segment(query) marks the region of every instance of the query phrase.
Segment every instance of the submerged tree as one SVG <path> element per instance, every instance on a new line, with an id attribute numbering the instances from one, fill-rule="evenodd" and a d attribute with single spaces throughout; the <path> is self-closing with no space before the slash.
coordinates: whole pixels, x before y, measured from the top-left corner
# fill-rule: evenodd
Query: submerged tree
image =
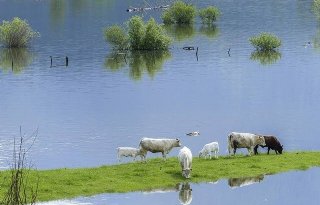
<path id="1" fill-rule="evenodd" d="M 194 22 L 194 19 L 196 15 L 196 9 L 194 5 L 188 4 L 182 1 L 178 0 L 168 9 L 163 13 L 162 18 L 164 24 L 190 24 Z"/>
<path id="2" fill-rule="evenodd" d="M 5 47 L 12 48 L 27 47 L 31 40 L 34 38 L 39 36 L 39 33 L 34 31 L 33 30 L 30 26 L 26 20 L 23 20 L 18 17 L 16 17 L 11 21 L 3 21 L 1 25 L 0 26 L 0 41 Z"/>
<path id="3" fill-rule="evenodd" d="M 161 25 L 160 25 L 152 18 L 145 24 L 141 17 L 137 16 L 133 16 L 127 23 L 128 33 L 126 34 L 125 30 L 120 27 L 121 26 L 116 25 L 109 27 L 105 30 L 105 37 L 106 41 L 113 45 L 117 49 L 124 50 L 122 49 L 137 50 L 167 50 L 171 42 L 170 38 L 165 32 Z"/>
<path id="4" fill-rule="evenodd" d="M 209 7 L 202 9 L 199 11 L 199 15 L 203 24 L 213 24 L 219 17 L 221 13 L 220 12 L 218 8 L 213 6 L 209 6 Z"/>

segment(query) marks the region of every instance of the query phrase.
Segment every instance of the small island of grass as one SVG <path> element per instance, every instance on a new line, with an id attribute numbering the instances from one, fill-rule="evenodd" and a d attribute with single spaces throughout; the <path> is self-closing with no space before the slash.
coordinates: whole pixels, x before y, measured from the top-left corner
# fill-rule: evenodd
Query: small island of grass
<path id="1" fill-rule="evenodd" d="M 182 177 L 180 167 L 178 163 L 177 158 L 173 157 L 164 162 L 161 158 L 149 159 L 147 163 L 135 162 L 115 165 L 111 165 L 94 168 L 63 169 L 30 171 L 30 183 L 37 178 L 39 179 L 38 194 L 37 200 L 42 201 L 69 198 L 80 196 L 89 196 L 104 193 L 143 191 L 173 187 L 178 183 L 185 181 L 196 183 L 203 182 L 210 182 L 230 178 L 255 176 L 265 174 L 274 174 L 291 170 L 305 170 L 314 166 L 320 166 L 320 152 L 288 152 L 281 155 L 269 154 L 271 155 L 262 154 L 255 156 L 231 156 L 233 157 L 222 156 L 217 159 L 204 159 L 194 158 L 191 178 L 187 180 Z M 2 170 L 1 175 L 2 187 L 6 187 L 5 183 L 10 173 Z M 6 190 L 2 188 L 0 191 L 0 197 L 4 196 Z"/>

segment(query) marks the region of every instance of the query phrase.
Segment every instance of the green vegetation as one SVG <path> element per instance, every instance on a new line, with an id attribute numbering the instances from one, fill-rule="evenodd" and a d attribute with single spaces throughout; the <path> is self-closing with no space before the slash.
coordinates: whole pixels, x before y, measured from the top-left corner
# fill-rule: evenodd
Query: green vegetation
<path id="1" fill-rule="evenodd" d="M 125 54 L 112 53 L 105 59 L 105 67 L 109 70 L 114 71 L 118 71 L 122 68 L 126 66 L 127 62 L 129 65 L 129 75 L 131 79 L 136 80 L 140 80 L 145 72 L 147 74 L 152 78 L 154 78 L 156 74 L 161 70 L 164 62 L 171 57 L 170 52 L 166 51 L 155 51 L 151 52 L 145 51 L 132 51 Z"/>
<path id="2" fill-rule="evenodd" d="M 182 1 L 176 1 L 172 6 L 163 13 L 162 18 L 164 24 L 190 24 L 194 22 L 194 19 L 196 15 L 196 9 L 194 5 L 188 4 Z"/>
<path id="3" fill-rule="evenodd" d="M 127 22 L 128 28 L 128 34 L 120 27 L 116 25 L 110 27 L 105 30 L 105 37 L 106 41 L 113 45 L 117 49 L 124 50 L 122 49 L 139 50 L 168 50 L 171 40 L 166 34 L 163 28 L 152 18 L 145 24 L 140 16 L 134 16 Z"/>
<path id="4" fill-rule="evenodd" d="M 263 32 L 262 34 L 250 38 L 249 40 L 254 47 L 259 51 L 271 51 L 281 46 L 281 40 L 276 36 L 270 33 Z"/>
<path id="5" fill-rule="evenodd" d="M 220 12 L 218 8 L 213 6 L 209 6 L 209 7 L 202 9 L 199 11 L 199 15 L 203 24 L 212 24 L 219 18 L 220 14 Z"/>
<path id="6" fill-rule="evenodd" d="M 124 30 L 120 26 L 116 25 L 106 28 L 105 33 L 105 38 L 110 44 L 114 46 L 114 49 L 122 50 L 125 49 L 128 44 L 128 37 Z"/>
<path id="7" fill-rule="evenodd" d="M 319 21 L 320 19 L 320 0 L 313 0 L 312 9 L 313 13 L 315 14 Z"/>
<path id="8" fill-rule="evenodd" d="M 3 21 L 1 25 L 0 26 L 0 42 L 6 47 L 10 48 L 14 48 L 27 47 L 31 40 L 34 38 L 39 36 L 39 33 L 35 32 L 30 26 L 26 20 L 23 20 L 17 17 L 16 17 L 11 21 Z"/>
<path id="9" fill-rule="evenodd" d="M 145 191 L 155 189 L 173 187 L 178 183 L 185 181 L 194 182 L 205 182 L 228 178 L 245 177 L 255 176 L 263 174 L 273 174 L 293 170 L 305 170 L 313 166 L 320 166 L 320 152 L 289 152 L 281 155 L 269 154 L 271 155 L 262 154 L 250 157 L 238 155 L 234 157 L 221 157 L 218 159 L 209 160 L 194 158 L 191 178 L 187 180 L 181 176 L 181 169 L 176 157 L 170 158 L 165 161 L 159 158 L 155 159 L 151 159 L 146 163 L 137 162 L 124 164 L 105 166 L 94 168 L 44 170 L 30 172 L 29 182 L 31 183 L 39 177 L 38 200 L 42 201 L 76 197 L 77 196 L 88 196 L 103 193 L 125 192 L 138 191 Z M 7 171 L 2 171 L 0 176 L 3 183 L 11 173 Z M 0 189 L 0 197 L 3 197 L 5 190 Z"/>
<path id="10" fill-rule="evenodd" d="M 277 51 L 273 51 L 274 50 L 270 51 L 256 51 L 252 52 L 250 59 L 252 60 L 259 61 L 262 65 L 266 65 L 275 63 L 277 61 L 281 58 L 281 53 Z"/>

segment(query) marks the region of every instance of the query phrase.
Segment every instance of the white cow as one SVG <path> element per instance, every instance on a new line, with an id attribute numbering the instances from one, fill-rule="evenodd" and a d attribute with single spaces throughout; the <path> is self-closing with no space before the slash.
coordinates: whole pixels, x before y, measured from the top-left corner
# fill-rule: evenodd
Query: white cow
<path id="1" fill-rule="evenodd" d="M 146 158 L 147 151 L 149 151 L 153 153 L 161 152 L 164 159 L 166 159 L 166 155 L 170 152 L 173 147 L 180 147 L 181 145 L 180 140 L 178 139 L 162 139 L 146 138 L 142 138 L 139 145 L 144 159 Z"/>
<path id="2" fill-rule="evenodd" d="M 135 161 L 136 157 L 139 156 L 140 156 L 142 161 L 143 156 L 141 150 L 136 148 L 130 147 L 118 147 L 117 149 L 117 153 L 119 162 L 121 161 L 122 157 L 133 157 L 133 161 Z"/>
<path id="3" fill-rule="evenodd" d="M 205 144 L 201 151 L 199 153 L 199 158 L 202 157 L 207 158 L 208 154 L 210 159 L 212 158 L 212 154 L 214 153 L 215 158 L 218 158 L 219 149 L 219 145 L 218 142 L 210 142 L 212 143 Z"/>
<path id="4" fill-rule="evenodd" d="M 256 134 L 232 132 L 232 133 L 229 134 L 228 139 L 228 146 L 229 156 L 231 153 L 231 149 L 233 149 L 233 154 L 235 154 L 237 148 L 247 148 L 248 152 L 248 155 L 252 155 L 250 154 L 253 153 L 253 150 L 256 145 L 266 146 L 264 137 Z"/>
<path id="5" fill-rule="evenodd" d="M 192 167 L 192 154 L 189 148 L 188 148 L 184 146 L 182 149 L 181 148 L 178 155 L 178 159 L 181 166 L 182 172 L 182 176 L 184 176 L 186 178 L 190 178 Z"/>

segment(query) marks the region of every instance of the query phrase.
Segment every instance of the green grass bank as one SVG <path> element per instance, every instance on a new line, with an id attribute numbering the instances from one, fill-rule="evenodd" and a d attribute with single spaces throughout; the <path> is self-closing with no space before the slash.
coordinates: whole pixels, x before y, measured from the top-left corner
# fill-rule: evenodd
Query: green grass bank
<path id="1" fill-rule="evenodd" d="M 44 170 L 32 171 L 30 174 L 30 181 L 34 180 L 36 175 L 39 176 L 39 180 L 38 200 L 43 201 L 94 195 L 102 193 L 145 191 L 155 189 L 175 187 L 176 184 L 184 181 L 195 182 L 210 182 L 225 178 L 247 177 L 265 174 L 273 174 L 293 170 L 305 170 L 314 166 L 320 166 L 320 152 L 288 152 L 281 155 L 269 154 L 271 155 L 262 154 L 255 156 L 242 156 L 228 157 L 224 156 L 217 159 L 206 159 L 193 158 L 193 171 L 190 179 L 184 179 L 181 175 L 181 171 L 176 157 L 172 157 L 163 162 L 161 158 L 150 159 L 145 163 L 137 162 L 91 168 L 67 169 Z M 6 190 L 5 182 L 8 176 L 8 171 L 1 171 L 1 182 L 0 197 L 2 198 Z"/>

